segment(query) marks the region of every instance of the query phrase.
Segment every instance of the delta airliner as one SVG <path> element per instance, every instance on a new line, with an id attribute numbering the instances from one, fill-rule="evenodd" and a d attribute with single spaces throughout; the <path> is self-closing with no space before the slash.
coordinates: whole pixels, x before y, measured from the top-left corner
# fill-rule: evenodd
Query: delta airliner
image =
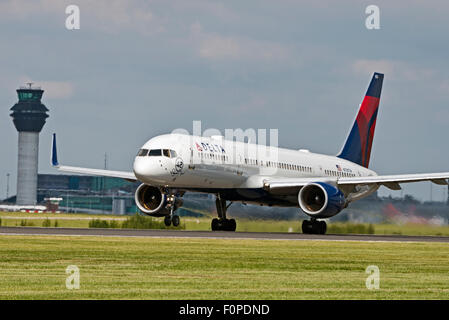
<path id="1" fill-rule="evenodd" d="M 401 190 L 400 183 L 427 181 L 446 186 L 449 172 L 441 173 L 389 175 L 377 175 L 373 170 L 368 170 L 384 74 L 374 73 L 353 125 L 340 153 L 336 157 L 313 153 L 306 150 L 293 150 L 228 140 L 220 136 L 205 137 L 182 134 L 171 134 L 156 136 L 145 143 L 138 152 L 133 165 L 133 172 L 116 171 L 64 166 L 58 163 L 56 147 L 56 135 L 53 136 L 52 165 L 63 171 L 76 173 L 121 178 L 142 183 L 135 192 L 136 204 L 140 211 L 150 216 L 164 217 L 165 225 L 179 225 L 180 219 L 176 211 L 182 204 L 182 197 L 185 192 L 213 193 L 216 197 L 217 218 L 212 219 L 211 230 L 236 231 L 236 223 L 235 219 L 228 219 L 226 213 L 229 206 L 236 201 L 253 204 L 272 206 L 298 207 L 311 218 L 302 222 L 303 233 L 325 234 L 326 230 L 326 222 L 322 220 L 335 216 L 351 203 L 374 192 L 381 186 L 394 190 Z"/>

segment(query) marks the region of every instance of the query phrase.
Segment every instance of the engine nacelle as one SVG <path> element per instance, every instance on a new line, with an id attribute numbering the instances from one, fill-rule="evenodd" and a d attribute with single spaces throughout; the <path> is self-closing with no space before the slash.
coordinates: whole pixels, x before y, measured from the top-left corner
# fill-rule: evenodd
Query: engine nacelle
<path id="1" fill-rule="evenodd" d="M 147 215 L 155 217 L 162 217 L 170 214 L 170 209 L 171 211 L 173 205 L 173 211 L 179 208 L 183 203 L 182 199 L 177 197 L 174 195 L 168 195 L 160 190 L 159 188 L 145 184 L 141 184 L 137 189 L 135 193 L 135 201 L 137 206 L 141 211 Z"/>
<path id="2" fill-rule="evenodd" d="M 137 189 L 135 193 L 135 201 L 138 208 L 144 213 L 151 216 L 163 216 L 167 215 L 170 211 L 166 208 L 167 202 L 167 196 L 164 192 L 163 194 L 160 189 L 156 187 L 144 184 L 141 184 Z"/>
<path id="3" fill-rule="evenodd" d="M 298 202 L 302 210 L 308 215 L 315 218 L 329 218 L 339 213 L 345 207 L 346 203 L 343 193 L 335 186 L 321 182 L 317 182 L 315 183 L 309 183 L 301 189 L 298 195 Z"/>

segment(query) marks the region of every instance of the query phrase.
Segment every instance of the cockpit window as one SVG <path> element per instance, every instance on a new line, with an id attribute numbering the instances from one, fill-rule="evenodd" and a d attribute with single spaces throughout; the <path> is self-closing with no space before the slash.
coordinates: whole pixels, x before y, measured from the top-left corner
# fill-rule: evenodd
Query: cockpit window
<path id="1" fill-rule="evenodd" d="M 138 156 L 146 156 L 148 153 L 148 149 L 140 149 L 137 155 Z"/>
<path id="2" fill-rule="evenodd" d="M 149 150 L 149 154 L 147 149 L 148 156 L 162 156 L 162 155 L 169 158 L 173 158 L 177 157 L 177 153 L 173 150 L 167 149 L 151 149 L 153 150 Z"/>
<path id="3" fill-rule="evenodd" d="M 160 149 L 153 149 L 152 151 L 151 149 L 148 155 L 149 156 L 161 156 L 162 154 L 162 150 Z"/>

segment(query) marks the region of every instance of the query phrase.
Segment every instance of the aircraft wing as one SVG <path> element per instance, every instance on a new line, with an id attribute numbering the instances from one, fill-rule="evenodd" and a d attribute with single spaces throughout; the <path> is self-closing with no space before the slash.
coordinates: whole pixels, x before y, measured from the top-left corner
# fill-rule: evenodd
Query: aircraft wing
<path id="1" fill-rule="evenodd" d="M 384 175 L 360 177 L 342 177 L 338 178 L 332 177 L 306 178 L 277 178 L 271 179 L 269 178 L 264 181 L 264 187 L 270 190 L 275 190 L 301 187 L 312 182 L 333 182 L 340 186 L 373 185 L 371 184 L 383 185 L 393 190 L 401 190 L 400 183 L 407 183 L 425 181 L 430 181 L 439 185 L 448 185 L 447 179 L 449 179 L 449 172 L 445 172 L 441 173 L 408 174 L 394 175 Z"/>
<path id="2" fill-rule="evenodd" d="M 98 169 L 85 168 L 79 167 L 67 166 L 63 166 L 57 165 L 56 168 L 60 171 L 75 173 L 91 175 L 110 177 L 121 178 L 128 180 L 134 181 L 138 181 L 134 174 L 133 172 L 117 171 Z"/>
<path id="3" fill-rule="evenodd" d="M 60 171 L 75 173 L 91 175 L 110 177 L 120 178 L 125 179 L 129 181 L 136 181 L 138 180 L 135 176 L 133 172 L 119 171 L 106 170 L 100 169 L 96 169 L 77 167 L 60 165 L 57 158 L 56 141 L 56 134 L 53 134 L 52 153 L 52 166 L 57 168 Z"/>
<path id="4" fill-rule="evenodd" d="M 435 173 L 413 174 L 389 175 L 373 176 L 365 177 L 343 178 L 339 178 L 337 183 L 340 185 L 365 185 L 374 184 L 383 185 L 391 189 L 396 190 L 400 190 L 401 188 L 399 184 L 402 183 L 407 183 L 425 181 L 430 181 L 436 184 L 441 185 L 448 185 L 447 179 L 449 179 L 449 172 L 445 172 L 441 173 Z"/>

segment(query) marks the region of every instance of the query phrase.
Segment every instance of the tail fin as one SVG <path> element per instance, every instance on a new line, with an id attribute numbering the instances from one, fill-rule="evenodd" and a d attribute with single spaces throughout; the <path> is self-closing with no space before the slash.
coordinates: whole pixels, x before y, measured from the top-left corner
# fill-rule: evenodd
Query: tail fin
<path id="1" fill-rule="evenodd" d="M 367 168 L 369 164 L 371 150 L 374 134 L 380 98 L 384 75 L 379 73 L 374 73 L 366 94 L 363 100 L 352 128 L 338 157 L 351 161 Z"/>
<path id="2" fill-rule="evenodd" d="M 57 157 L 56 139 L 56 133 L 53 133 L 52 148 L 51 158 L 51 162 L 52 166 L 56 167 L 60 166 L 59 165 Z"/>

